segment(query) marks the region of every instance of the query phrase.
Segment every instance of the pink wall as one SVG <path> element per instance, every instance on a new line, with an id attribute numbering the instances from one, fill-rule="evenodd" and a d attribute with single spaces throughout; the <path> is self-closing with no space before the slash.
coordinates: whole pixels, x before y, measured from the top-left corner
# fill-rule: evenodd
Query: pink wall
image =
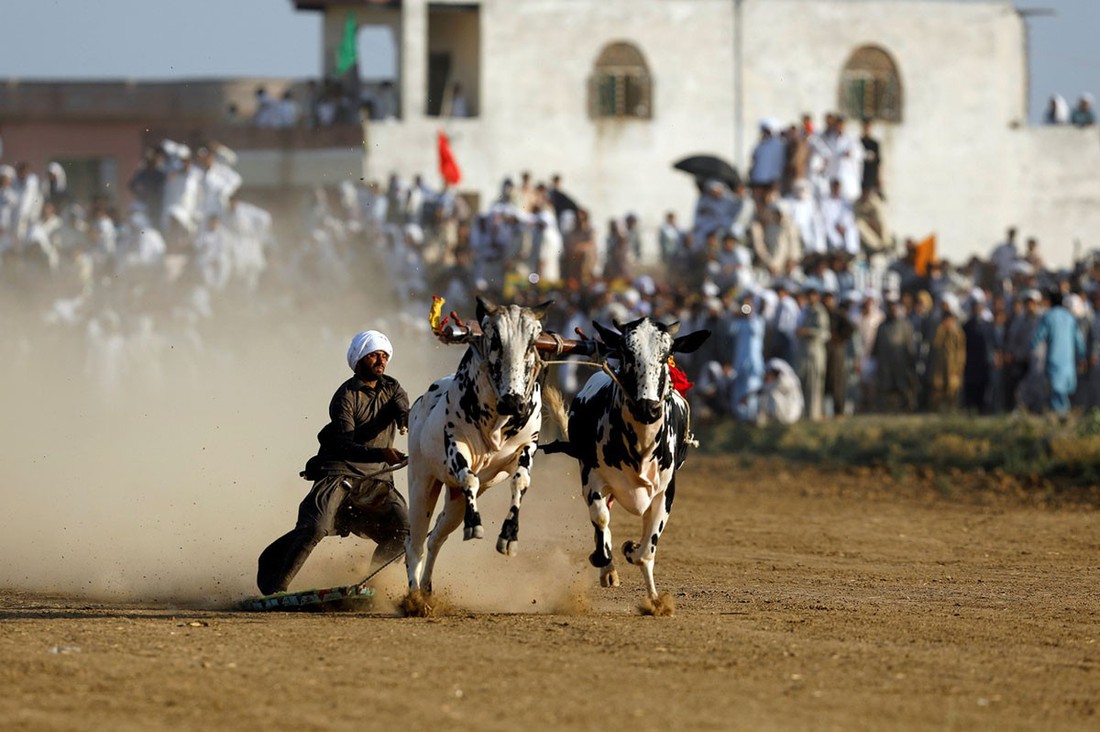
<path id="1" fill-rule="evenodd" d="M 6 122 L 0 125 L 0 136 L 3 140 L 3 162 L 11 165 L 26 160 L 40 177 L 44 175 L 46 165 L 56 158 L 115 158 L 119 178 L 115 184 L 119 190 L 112 192 L 112 197 L 123 207 L 130 201 L 125 186 L 142 161 L 142 135 L 147 125 L 136 122 L 80 123 L 37 122 Z"/>

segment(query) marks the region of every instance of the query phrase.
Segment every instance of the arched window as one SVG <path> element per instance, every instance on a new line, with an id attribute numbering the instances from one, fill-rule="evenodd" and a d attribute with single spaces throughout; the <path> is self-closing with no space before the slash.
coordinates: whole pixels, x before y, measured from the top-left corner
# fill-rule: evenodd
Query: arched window
<path id="1" fill-rule="evenodd" d="M 893 59 L 884 49 L 874 46 L 864 46 L 852 53 L 845 65 L 841 75 L 839 94 L 839 107 L 846 116 L 857 118 L 872 118 L 894 122 L 902 122 L 903 94 L 899 73 Z"/>
<path id="2" fill-rule="evenodd" d="M 652 117 L 652 81 L 643 55 L 632 43 L 616 42 L 604 47 L 596 61 L 592 76 L 589 81 L 589 113 L 594 118 L 635 118 L 648 119 Z"/>

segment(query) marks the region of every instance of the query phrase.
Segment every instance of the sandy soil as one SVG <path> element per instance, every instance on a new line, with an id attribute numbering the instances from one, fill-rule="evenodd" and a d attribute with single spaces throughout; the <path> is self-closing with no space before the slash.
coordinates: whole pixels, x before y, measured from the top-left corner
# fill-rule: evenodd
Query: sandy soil
<path id="1" fill-rule="evenodd" d="M 569 484 L 529 493 L 520 558 L 498 557 L 489 541 L 451 544 L 452 570 L 442 561 L 437 586 L 451 598 L 449 614 L 425 619 L 359 614 L 266 614 L 96 601 L 71 595 L 0 589 L 0 727 L 11 729 L 422 729 L 444 723 L 451 729 L 728 729 L 739 730 L 966 729 L 1097 729 L 1100 725 L 1100 513 L 1087 506 L 1038 507 L 992 491 L 966 500 L 920 481 L 896 486 L 885 474 L 824 474 L 808 469 L 694 456 L 681 474 L 677 502 L 658 554 L 657 584 L 676 598 L 673 618 L 640 616 L 641 579 L 636 569 L 621 565 L 623 587 L 604 591 L 584 558 L 590 550 L 586 513 Z M 637 532 L 637 520 L 615 513 L 616 546 Z M 404 580 L 397 569 L 379 587 L 396 597 Z M 478 556 L 479 570 L 463 574 L 456 566 Z M 556 508 L 540 521 L 539 503 Z"/>

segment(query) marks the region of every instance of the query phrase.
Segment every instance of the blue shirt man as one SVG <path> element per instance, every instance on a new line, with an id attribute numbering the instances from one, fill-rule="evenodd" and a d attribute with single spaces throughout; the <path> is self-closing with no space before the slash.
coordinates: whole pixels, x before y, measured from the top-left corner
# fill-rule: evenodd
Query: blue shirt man
<path id="1" fill-rule="evenodd" d="M 1060 292 L 1052 292 L 1050 297 L 1052 306 L 1041 318 L 1031 341 L 1032 350 L 1042 343 L 1046 345 L 1046 370 L 1050 391 L 1050 406 L 1057 414 L 1065 414 L 1070 408 L 1069 398 L 1077 389 L 1077 362 L 1085 357 L 1085 345 L 1084 338 L 1075 318 L 1062 304 L 1063 297 Z"/>

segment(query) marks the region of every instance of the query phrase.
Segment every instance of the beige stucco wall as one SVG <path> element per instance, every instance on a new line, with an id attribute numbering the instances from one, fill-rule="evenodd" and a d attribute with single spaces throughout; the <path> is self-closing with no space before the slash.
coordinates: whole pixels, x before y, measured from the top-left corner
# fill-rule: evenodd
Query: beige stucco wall
<path id="1" fill-rule="evenodd" d="M 1015 209 L 1008 212 L 1010 222 L 1019 224 L 1021 237 L 1037 236 L 1041 251 L 1050 263 L 1065 266 L 1077 254 L 1100 248 L 1100 132 L 1096 127 L 1083 129 L 1060 126 L 1030 129 L 1020 134 L 1013 152 L 1017 165 L 1013 179 Z"/>

